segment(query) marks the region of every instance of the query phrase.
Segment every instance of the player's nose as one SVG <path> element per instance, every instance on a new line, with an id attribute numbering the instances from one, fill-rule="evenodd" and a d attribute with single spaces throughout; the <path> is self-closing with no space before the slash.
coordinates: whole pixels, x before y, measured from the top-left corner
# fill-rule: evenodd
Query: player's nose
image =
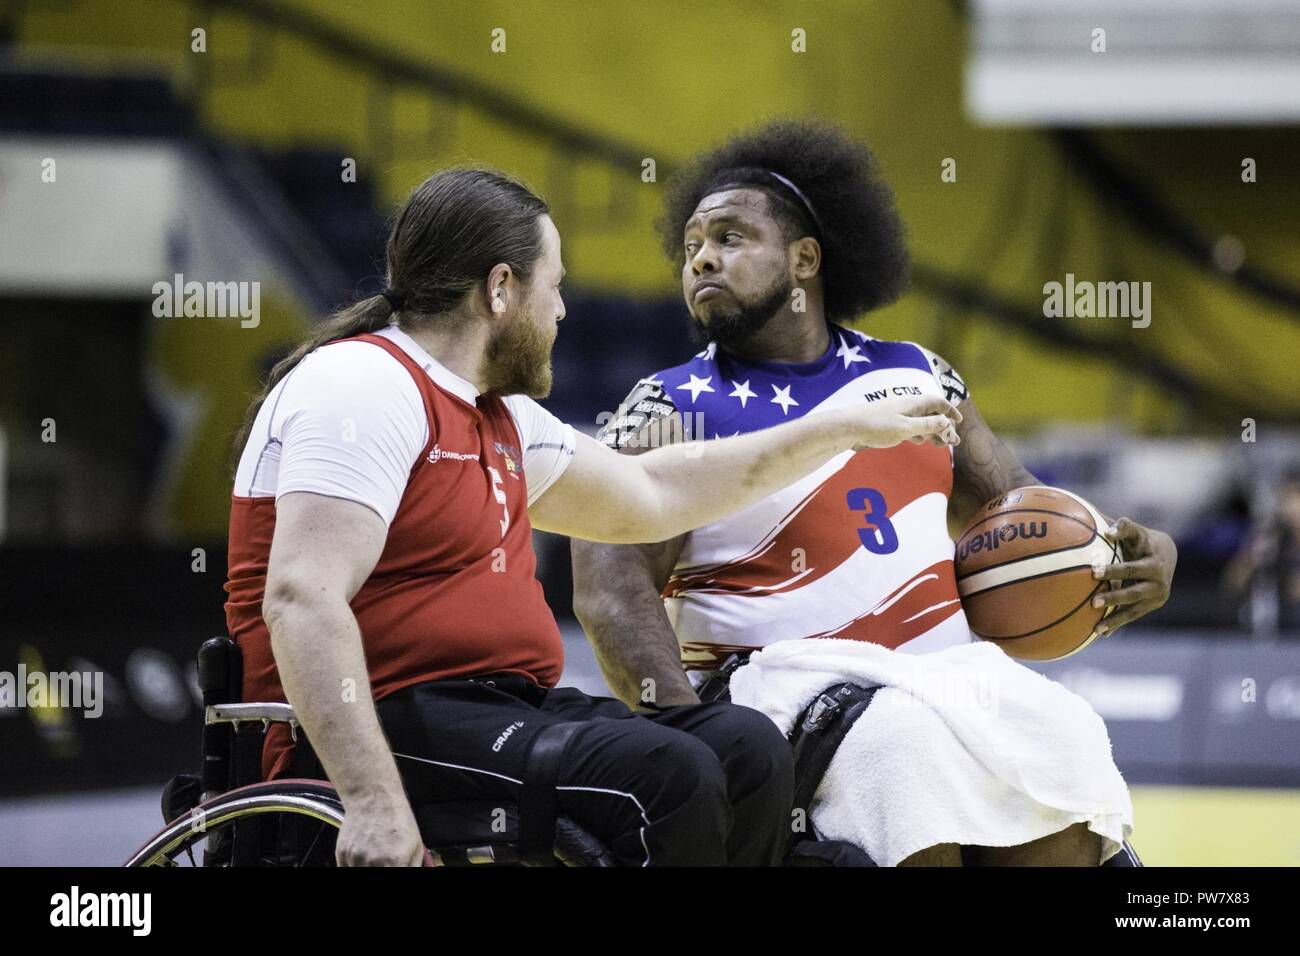
<path id="1" fill-rule="evenodd" d="M 693 272 L 697 277 L 706 273 L 712 273 L 718 271 L 719 263 L 715 252 L 709 243 L 704 243 L 691 260 L 691 267 Z"/>

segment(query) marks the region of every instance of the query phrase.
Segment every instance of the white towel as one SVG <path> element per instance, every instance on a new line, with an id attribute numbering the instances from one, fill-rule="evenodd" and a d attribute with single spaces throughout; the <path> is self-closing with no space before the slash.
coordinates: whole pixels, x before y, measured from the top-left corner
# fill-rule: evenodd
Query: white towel
<path id="1" fill-rule="evenodd" d="M 1106 726 L 1088 703 L 1065 687 L 1015 662 L 996 646 L 980 641 L 915 655 L 853 640 L 809 639 L 777 643 L 757 652 L 731 677 L 732 701 L 763 711 L 788 735 L 800 713 L 824 688 L 847 681 L 884 685 L 841 743 L 812 804 L 810 821 L 822 838 L 844 840 L 862 847 L 880 866 L 893 866 L 915 852 L 940 843 L 1002 847 L 1026 843 L 1082 822 L 1103 838 L 1102 862 L 1115 854 L 1132 830 L 1133 816 L 1129 791 L 1113 760 Z"/>

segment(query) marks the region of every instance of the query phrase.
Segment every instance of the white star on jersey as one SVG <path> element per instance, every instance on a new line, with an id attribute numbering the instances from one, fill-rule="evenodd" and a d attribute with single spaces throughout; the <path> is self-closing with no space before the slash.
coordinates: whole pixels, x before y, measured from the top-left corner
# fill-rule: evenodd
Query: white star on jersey
<path id="1" fill-rule="evenodd" d="M 860 346 L 856 346 L 849 347 L 846 343 L 842 343 L 836 353 L 836 357 L 841 357 L 844 361 L 844 368 L 847 369 L 853 362 L 865 362 L 870 363 L 870 359 L 864 356 L 859 355 L 860 350 Z"/>
<path id="2" fill-rule="evenodd" d="M 675 387 L 678 389 L 687 390 L 691 393 L 691 398 L 692 402 L 696 401 L 701 392 L 712 392 L 716 391 L 710 385 L 712 376 L 702 379 L 691 373 L 689 382 Z"/>
<path id="3" fill-rule="evenodd" d="M 739 399 L 743 410 L 746 406 L 748 398 L 752 397 L 756 397 L 756 393 L 749 389 L 749 379 L 742 383 L 736 383 L 733 379 L 732 383 L 735 388 L 727 397 L 735 397 Z"/>
<path id="4" fill-rule="evenodd" d="M 793 399 L 790 395 L 790 390 L 792 386 L 787 385 L 783 388 L 779 388 L 773 384 L 775 395 L 770 401 L 781 406 L 784 414 L 788 414 L 788 409 L 790 405 L 798 406 L 800 403 Z"/>

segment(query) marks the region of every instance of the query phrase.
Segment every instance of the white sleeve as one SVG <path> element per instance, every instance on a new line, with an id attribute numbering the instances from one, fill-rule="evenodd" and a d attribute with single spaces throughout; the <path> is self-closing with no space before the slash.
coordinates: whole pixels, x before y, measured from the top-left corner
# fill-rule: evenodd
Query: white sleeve
<path id="1" fill-rule="evenodd" d="M 520 434 L 529 506 L 533 504 L 564 472 L 572 461 L 576 446 L 576 436 L 572 426 L 563 422 L 532 399 L 522 395 L 513 395 L 505 398 L 504 402 L 512 417 Z"/>
<path id="2" fill-rule="evenodd" d="M 387 525 L 391 523 L 406 487 L 411 469 L 428 439 L 428 419 L 418 388 L 402 365 L 381 349 L 363 341 L 328 346 L 308 355 L 287 377 L 271 417 L 271 432 L 279 437 L 281 447 L 276 497 L 292 491 L 305 491 L 358 502 L 377 512 Z"/>

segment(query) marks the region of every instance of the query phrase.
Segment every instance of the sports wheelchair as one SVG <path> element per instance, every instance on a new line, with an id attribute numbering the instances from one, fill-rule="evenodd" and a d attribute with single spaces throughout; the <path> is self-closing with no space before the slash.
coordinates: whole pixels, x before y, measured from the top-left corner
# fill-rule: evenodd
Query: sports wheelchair
<path id="1" fill-rule="evenodd" d="M 240 702 L 244 661 L 238 645 L 226 636 L 206 640 L 198 653 L 198 678 L 205 712 L 200 773 L 175 775 L 163 790 L 162 813 L 166 825 L 129 858 L 125 866 L 243 866 L 306 867 L 335 865 L 335 842 L 345 814 L 340 796 L 328 781 L 289 703 Z M 615 862 L 602 843 L 568 818 L 557 815 L 554 788 L 562 742 L 574 725 L 559 724 L 537 739 L 529 755 L 528 783 L 516 805 L 502 806 L 502 800 L 448 801 L 413 808 L 426 850 L 426 865 L 541 865 L 612 866 Z M 261 780 L 262 749 L 266 731 L 274 724 L 287 724 L 295 743 L 291 778 Z"/>

